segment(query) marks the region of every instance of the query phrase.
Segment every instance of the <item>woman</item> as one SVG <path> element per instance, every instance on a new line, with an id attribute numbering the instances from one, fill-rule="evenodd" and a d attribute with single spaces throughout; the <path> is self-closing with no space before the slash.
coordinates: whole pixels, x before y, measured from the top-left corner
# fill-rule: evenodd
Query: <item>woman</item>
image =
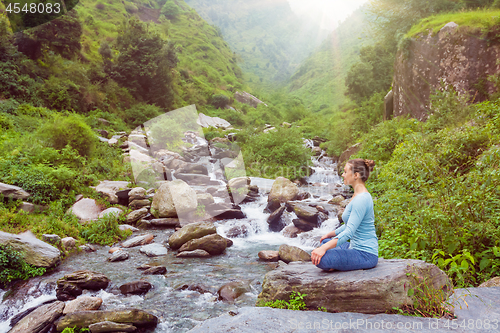
<path id="1" fill-rule="evenodd" d="M 311 258 L 314 265 L 324 270 L 339 270 L 343 271 L 372 268 L 376 266 L 378 261 L 378 239 L 375 232 L 373 202 L 372 197 L 364 185 L 367 180 L 370 172 L 375 164 L 372 160 L 355 159 L 347 161 L 342 176 L 346 185 L 351 185 L 354 189 L 354 194 L 342 215 L 342 220 L 347 222 L 335 230 L 328 233 L 320 238 L 321 246 L 312 251 Z M 350 239 L 350 244 L 346 241 Z"/>

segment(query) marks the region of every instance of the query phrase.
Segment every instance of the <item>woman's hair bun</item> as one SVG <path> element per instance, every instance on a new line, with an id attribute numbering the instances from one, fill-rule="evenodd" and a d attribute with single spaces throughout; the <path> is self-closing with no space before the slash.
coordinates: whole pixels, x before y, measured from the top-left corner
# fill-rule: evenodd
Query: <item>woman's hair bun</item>
<path id="1" fill-rule="evenodd" d="M 367 166 L 370 171 L 372 171 L 375 165 L 375 162 L 373 160 L 369 160 L 365 159 L 364 162 L 366 166 Z"/>

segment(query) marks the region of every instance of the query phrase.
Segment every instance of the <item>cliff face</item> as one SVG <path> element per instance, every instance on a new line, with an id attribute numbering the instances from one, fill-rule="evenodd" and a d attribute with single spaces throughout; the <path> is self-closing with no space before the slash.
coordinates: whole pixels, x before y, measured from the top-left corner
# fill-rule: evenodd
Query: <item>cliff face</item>
<path id="1" fill-rule="evenodd" d="M 408 114 L 421 121 L 425 121 L 428 116 L 430 101 L 429 97 L 437 89 L 441 87 L 441 81 L 448 85 L 452 85 L 459 94 L 469 93 L 474 102 L 480 102 L 496 90 L 493 84 L 487 80 L 488 76 L 500 72 L 500 67 L 497 63 L 497 59 L 500 59 L 500 38 L 498 30 L 490 32 L 486 36 L 480 33 L 468 32 L 464 29 L 459 28 L 455 23 L 450 22 L 440 30 L 436 36 L 429 35 L 412 40 L 404 47 L 399 50 L 396 58 L 393 88 L 394 96 L 394 116 Z"/>

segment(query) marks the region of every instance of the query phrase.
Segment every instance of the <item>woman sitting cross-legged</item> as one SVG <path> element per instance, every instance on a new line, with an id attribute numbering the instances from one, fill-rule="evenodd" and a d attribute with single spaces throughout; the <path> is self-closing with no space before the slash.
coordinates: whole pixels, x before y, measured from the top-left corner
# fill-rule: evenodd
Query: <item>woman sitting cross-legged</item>
<path id="1" fill-rule="evenodd" d="M 312 263 L 323 270 L 338 270 L 343 271 L 372 268 L 376 266 L 378 261 L 378 239 L 375 232 L 373 201 L 371 195 L 366 189 L 365 184 L 375 163 L 371 160 L 354 159 L 347 162 L 342 175 L 344 179 L 344 184 L 351 185 L 354 189 L 354 195 L 342 215 L 342 219 L 346 223 L 335 230 L 328 233 L 320 238 L 321 246 L 312 251 L 311 255 Z"/>

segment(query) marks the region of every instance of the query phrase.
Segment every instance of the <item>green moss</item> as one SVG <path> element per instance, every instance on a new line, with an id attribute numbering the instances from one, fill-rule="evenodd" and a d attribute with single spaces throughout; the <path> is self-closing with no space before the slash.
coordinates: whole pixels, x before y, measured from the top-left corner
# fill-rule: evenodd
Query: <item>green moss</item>
<path id="1" fill-rule="evenodd" d="M 458 27 L 466 27 L 475 28 L 481 30 L 482 32 L 490 30 L 492 27 L 500 25 L 500 10 L 483 9 L 485 10 L 463 11 L 459 12 L 442 14 L 428 17 L 423 19 L 418 23 L 414 25 L 406 35 L 406 37 L 414 37 L 421 33 L 425 33 L 431 29 L 435 36 L 443 26 L 450 22 L 454 22 L 460 26 Z"/>

